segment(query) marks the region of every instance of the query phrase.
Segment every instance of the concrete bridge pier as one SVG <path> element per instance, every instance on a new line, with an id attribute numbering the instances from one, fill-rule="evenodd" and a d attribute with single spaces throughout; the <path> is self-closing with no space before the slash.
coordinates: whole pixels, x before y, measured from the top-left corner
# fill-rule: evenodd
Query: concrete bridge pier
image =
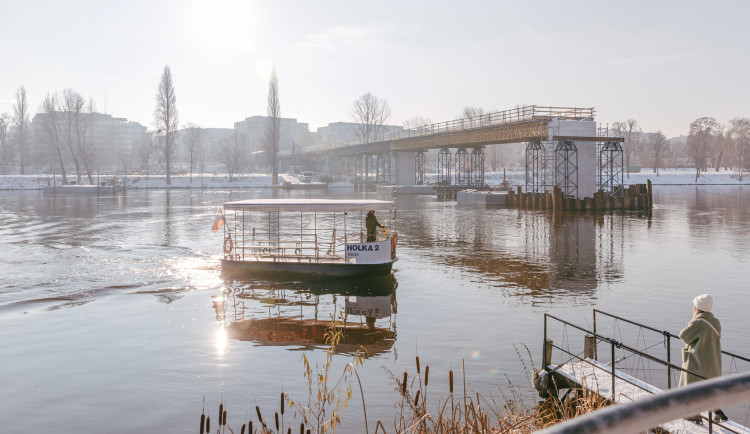
<path id="1" fill-rule="evenodd" d="M 598 158 L 596 123 L 588 119 L 576 120 L 554 119 L 549 122 L 548 136 L 528 142 L 526 150 L 526 193 L 541 193 L 551 191 L 554 186 L 560 188 L 565 196 L 580 199 L 586 197 L 593 197 L 598 188 L 598 169 L 597 156 Z"/>
<path id="2" fill-rule="evenodd" d="M 416 161 L 420 153 L 425 154 L 422 152 L 418 152 L 408 151 L 410 152 L 395 151 L 396 156 L 392 161 L 395 170 L 392 171 L 392 184 L 402 186 L 418 184 L 415 181 L 415 177 L 419 176 L 414 174 L 417 173 L 417 166 Z"/>

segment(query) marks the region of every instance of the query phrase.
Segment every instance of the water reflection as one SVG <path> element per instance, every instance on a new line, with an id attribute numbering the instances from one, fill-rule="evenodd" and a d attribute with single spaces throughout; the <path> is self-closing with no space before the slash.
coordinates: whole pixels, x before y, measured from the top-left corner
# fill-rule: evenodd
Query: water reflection
<path id="1" fill-rule="evenodd" d="M 213 303 L 217 321 L 225 326 L 227 338 L 250 342 L 265 346 L 287 346 L 293 349 L 307 349 L 327 345 L 325 337 L 332 320 L 336 319 L 343 334 L 342 340 L 338 348 L 339 352 L 352 353 L 364 347 L 368 357 L 384 354 L 391 350 L 396 338 L 396 316 L 397 311 L 396 290 L 398 284 L 394 274 L 372 278 L 339 280 L 334 282 L 312 281 L 279 282 L 259 281 L 233 282 L 224 296 L 214 298 Z"/>
<path id="2" fill-rule="evenodd" d="M 532 298 L 531 303 L 551 300 L 564 295 L 577 303 L 590 304 L 595 298 L 600 281 L 613 282 L 623 278 L 623 258 L 625 231 L 625 216 L 621 214 L 548 213 L 499 209 L 476 210 L 457 207 L 454 215 L 402 227 L 404 243 L 412 245 L 429 260 L 445 264 L 448 269 L 457 268 L 467 272 L 471 279 L 497 287 L 512 296 Z M 440 214 L 422 214 L 428 220 Z M 443 209 L 442 214 L 450 213 L 451 209 Z"/>

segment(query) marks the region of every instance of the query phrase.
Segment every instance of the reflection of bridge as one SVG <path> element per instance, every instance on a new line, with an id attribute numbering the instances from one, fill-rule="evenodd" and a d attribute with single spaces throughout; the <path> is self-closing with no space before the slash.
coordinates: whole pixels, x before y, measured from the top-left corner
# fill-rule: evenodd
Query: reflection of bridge
<path id="1" fill-rule="evenodd" d="M 484 146 L 495 144 L 526 143 L 527 191 L 541 192 L 558 185 L 567 195 L 578 197 L 591 196 L 600 187 L 608 187 L 603 181 L 617 184 L 617 175 L 622 173 L 622 150 L 619 144 L 622 139 L 598 136 L 593 108 L 525 106 L 519 108 L 429 125 L 407 130 L 391 132 L 378 136 L 371 142 L 350 142 L 329 144 L 306 148 L 294 155 L 283 155 L 283 159 L 302 158 L 310 161 L 317 160 L 320 167 L 355 174 L 356 182 L 371 186 L 376 184 L 415 185 L 425 184 L 425 151 L 439 148 L 437 162 L 437 184 L 446 187 L 484 187 Z"/>
<path id="2" fill-rule="evenodd" d="M 513 298 L 536 305 L 565 301 L 576 305 L 588 304 L 597 298 L 600 284 L 620 281 L 623 277 L 623 236 L 622 218 L 611 215 L 595 215 L 527 213 L 512 213 L 513 224 L 507 223 L 508 215 L 496 217 L 497 211 L 487 212 L 470 207 L 473 216 L 469 217 L 460 206 L 464 218 L 457 221 L 454 214 L 446 218 L 445 213 L 424 213 L 419 217 L 398 226 L 404 243 L 403 248 L 412 248 L 429 255 L 434 262 L 472 273 L 466 280 L 488 282 L 491 287 L 499 288 Z M 440 224 L 440 220 L 450 220 L 451 242 L 446 244 L 446 237 Z M 405 197 L 401 195 L 397 201 L 401 202 Z"/>

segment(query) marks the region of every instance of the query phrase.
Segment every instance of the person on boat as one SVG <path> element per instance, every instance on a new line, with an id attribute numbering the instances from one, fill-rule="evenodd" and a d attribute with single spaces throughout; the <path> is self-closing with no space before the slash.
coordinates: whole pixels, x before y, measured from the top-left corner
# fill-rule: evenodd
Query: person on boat
<path id="1" fill-rule="evenodd" d="M 693 317 L 679 334 L 680 338 L 686 345 L 682 352 L 682 368 L 698 374 L 707 379 L 721 376 L 722 370 L 721 347 L 720 341 L 721 333 L 721 323 L 711 312 L 713 305 L 713 298 L 707 294 L 701 294 L 693 299 Z M 679 387 L 682 387 L 701 380 L 701 378 L 683 371 L 680 377 Z M 718 408 L 714 413 L 714 420 L 718 422 L 727 421 L 727 416 Z M 694 422 L 701 423 L 701 416 L 695 416 L 688 419 Z"/>
<path id="2" fill-rule="evenodd" d="M 367 242 L 372 242 L 376 241 L 376 231 L 377 227 L 385 227 L 379 223 L 375 215 L 375 210 L 370 210 L 367 215 L 365 221 L 366 228 L 367 234 Z"/>

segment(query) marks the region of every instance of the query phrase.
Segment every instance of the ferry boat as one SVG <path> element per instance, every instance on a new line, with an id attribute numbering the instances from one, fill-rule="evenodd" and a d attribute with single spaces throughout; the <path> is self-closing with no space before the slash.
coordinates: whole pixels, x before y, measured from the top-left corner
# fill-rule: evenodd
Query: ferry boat
<path id="1" fill-rule="evenodd" d="M 294 199 L 259 199 L 228 202 L 223 205 L 222 219 L 224 232 L 223 244 L 222 277 L 237 280 L 268 277 L 293 279 L 304 276 L 335 277 L 353 277 L 389 274 L 396 259 L 397 234 L 395 230 L 396 211 L 393 202 L 377 200 Z M 367 234 L 365 221 L 367 213 L 371 211 L 380 211 L 380 215 L 376 214 L 380 225 L 374 234 Z"/>

